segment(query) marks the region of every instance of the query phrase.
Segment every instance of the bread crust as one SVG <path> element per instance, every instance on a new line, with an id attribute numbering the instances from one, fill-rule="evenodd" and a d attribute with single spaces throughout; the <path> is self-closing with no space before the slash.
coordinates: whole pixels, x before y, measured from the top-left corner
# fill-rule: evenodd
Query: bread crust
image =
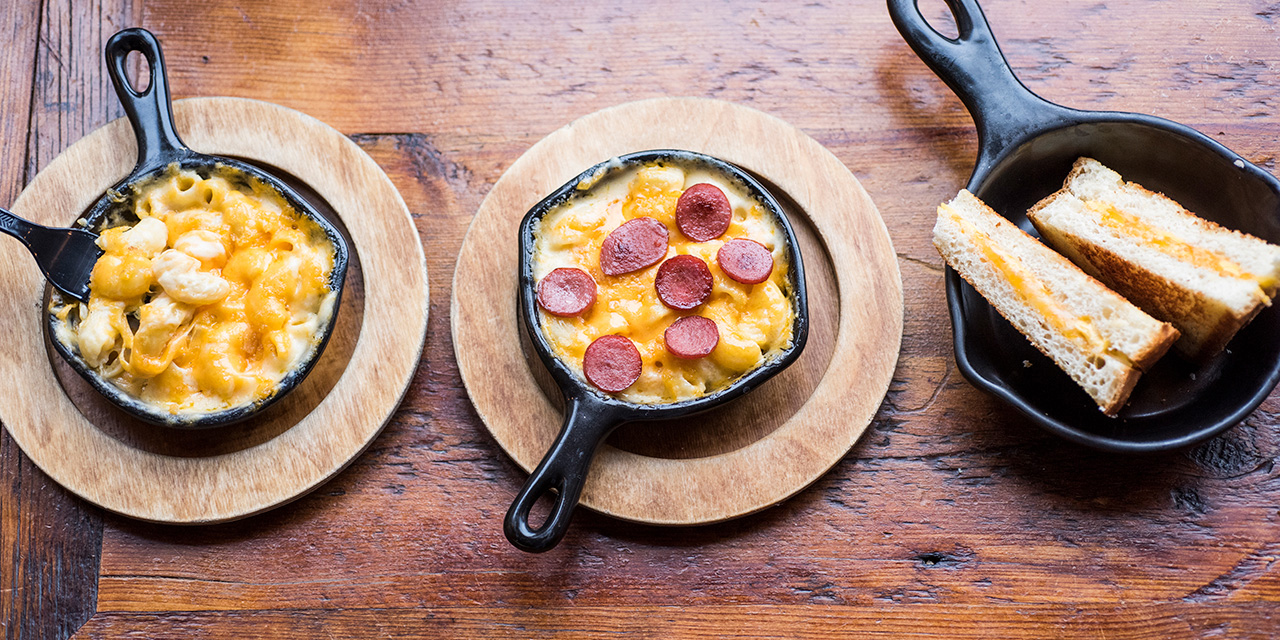
<path id="1" fill-rule="evenodd" d="M 1122 409 L 1143 371 L 1168 350 L 1178 337 L 1177 330 L 1148 316 L 1061 255 L 1051 250 L 963 190 L 954 200 L 940 208 L 934 231 L 934 245 L 950 266 L 1036 347 L 1082 387 L 1106 415 L 1114 416 Z M 1044 315 L 1041 307 L 1024 297 L 1021 278 L 1028 276 L 1059 292 L 1054 296 L 1060 304 L 1068 304 L 1067 313 L 1081 314 L 1086 324 L 1075 329 L 1122 340 L 1104 351 L 1096 351 L 1073 330 L 1067 331 Z M 1009 253 L 1031 273 L 1015 276 L 984 255 L 984 242 Z M 947 206 L 954 212 L 943 215 Z M 965 230 L 972 224 L 974 233 Z"/>
<path id="2" fill-rule="evenodd" d="M 1117 374 L 1118 383 L 1109 398 L 1090 395 L 1103 413 L 1114 418 L 1127 402 L 1143 371 L 1136 367 L 1126 369 Z M 1159 352 L 1148 362 L 1153 362 L 1166 352 L 1177 338 L 1178 332 L 1168 325 L 1163 325 L 1161 329 L 1160 342 L 1147 352 L 1152 353 Z M 1031 345 L 1065 371 L 1064 363 L 1044 346 L 1019 330 Z M 992 307 L 1007 321 L 1017 329 L 1017 322 L 1002 306 L 993 304 Z M 981 291 L 981 285 L 963 271 L 956 269 L 957 273 L 976 290 Z M 941 254 L 943 249 L 938 248 Z"/>
<path id="3" fill-rule="evenodd" d="M 1127 402 L 1141 375 L 1141 371 L 1134 369 L 1129 369 L 1122 374 L 1119 385 L 1119 389 L 1115 394 L 1111 402 L 1100 406 L 1103 413 L 1110 417 L 1115 417 L 1119 411 Z M 1168 348 L 1168 344 L 1172 344 L 1172 340 L 1164 346 L 1162 352 Z"/>
<path id="4" fill-rule="evenodd" d="M 1230 306 L 1221 300 L 1189 288 L 1160 273 L 1095 243 L 1048 223 L 1045 210 L 1063 198 L 1086 202 L 1069 189 L 1073 182 L 1088 173 L 1098 171 L 1114 172 L 1092 159 L 1079 157 L 1064 182 L 1063 188 L 1035 204 L 1026 214 L 1047 243 L 1091 275 L 1160 320 L 1174 324 L 1183 336 L 1174 346 L 1177 351 L 1193 361 L 1203 362 L 1220 352 L 1235 334 L 1261 311 L 1267 299 L 1242 308 Z M 1117 188 L 1173 206 L 1186 218 L 1185 223 L 1204 233 L 1225 234 L 1266 244 L 1255 237 L 1225 228 L 1196 216 L 1162 194 L 1123 180 L 1115 173 Z M 1269 297 L 1275 293 L 1276 286 L 1269 286 L 1261 290 Z M 1126 238 L 1108 230 L 1107 235 L 1120 239 Z"/>

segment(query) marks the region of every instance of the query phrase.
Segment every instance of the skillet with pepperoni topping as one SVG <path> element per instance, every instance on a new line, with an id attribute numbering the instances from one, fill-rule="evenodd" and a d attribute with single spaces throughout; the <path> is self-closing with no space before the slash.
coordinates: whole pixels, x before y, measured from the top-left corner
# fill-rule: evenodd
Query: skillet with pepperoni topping
<path id="1" fill-rule="evenodd" d="M 726 387 L 791 345 L 794 309 L 789 282 L 786 237 L 771 212 L 733 178 L 703 167 L 660 161 L 623 170 L 593 185 L 549 211 L 534 228 L 533 272 L 539 288 L 540 324 L 554 355 L 598 389 L 627 401 L 640 404 L 674 403 L 701 397 Z M 749 253 L 738 250 L 749 242 Z"/>

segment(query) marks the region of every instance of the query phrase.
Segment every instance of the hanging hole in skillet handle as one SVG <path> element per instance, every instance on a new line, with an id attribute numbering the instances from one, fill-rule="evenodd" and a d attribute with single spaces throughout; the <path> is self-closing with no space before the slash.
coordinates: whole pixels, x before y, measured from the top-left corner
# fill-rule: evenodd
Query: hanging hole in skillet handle
<path id="1" fill-rule="evenodd" d="M 127 72 L 128 84 L 134 91 L 140 94 L 145 93 L 150 85 L 150 66 L 147 61 L 145 55 L 139 51 L 131 51 L 126 55 L 125 66 Z"/>
<path id="2" fill-rule="evenodd" d="M 508 511 L 504 520 L 504 534 L 512 545 L 526 552 L 539 553 L 553 549 L 566 533 L 586 479 L 596 448 L 621 423 L 619 410 L 589 395 L 566 397 L 565 421 L 555 442 L 529 478 Z M 550 511 L 544 522 L 535 528 L 530 520 L 534 505 L 554 489 L 555 493 Z"/>
<path id="3" fill-rule="evenodd" d="M 1017 79 L 1000 49 L 976 0 L 945 0 L 955 20 L 958 38 L 950 38 L 939 33 L 921 13 L 917 0 L 888 0 L 888 8 L 895 26 L 914 51 L 952 90 L 962 101 L 973 118 L 978 133 L 980 148 L 974 175 L 978 175 L 1005 150 L 1030 137 L 1062 126 L 1074 111 L 1047 101 L 1030 91 Z"/>
<path id="4" fill-rule="evenodd" d="M 959 38 L 958 26 L 955 21 L 954 14 L 950 7 L 946 6 L 945 0 L 919 0 L 917 6 L 923 15 L 929 16 L 928 21 L 931 27 L 946 39 L 955 40 Z"/>
<path id="5" fill-rule="evenodd" d="M 174 123 L 166 74 L 161 48 L 155 36 L 145 29 L 133 28 L 115 33 L 104 48 L 108 74 L 134 131 L 138 148 L 138 168 L 152 168 L 166 162 L 176 154 L 188 150 L 177 134 Z M 144 90 L 139 91 L 128 81 L 127 66 L 128 55 L 134 52 L 141 54 L 146 61 L 147 77 Z"/>

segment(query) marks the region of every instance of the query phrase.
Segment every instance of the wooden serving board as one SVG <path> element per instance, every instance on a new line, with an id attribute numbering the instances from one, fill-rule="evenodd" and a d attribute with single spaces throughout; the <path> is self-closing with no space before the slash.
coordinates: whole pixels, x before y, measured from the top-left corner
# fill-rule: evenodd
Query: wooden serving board
<path id="1" fill-rule="evenodd" d="M 144 520 L 173 523 L 215 523 L 252 515 L 297 498 L 336 474 L 366 448 L 395 411 L 417 367 L 425 335 L 428 307 L 427 273 L 421 244 L 405 203 L 389 179 L 366 153 L 336 130 L 304 114 L 264 102 L 230 98 L 196 98 L 174 103 L 176 125 L 185 142 L 199 152 L 246 158 L 311 191 L 312 202 L 346 232 L 352 255 L 337 324 L 324 354 L 305 382 L 261 416 L 238 425 L 201 431 L 183 431 L 147 425 L 130 418 L 93 391 L 48 346 L 43 334 L 46 285 L 34 261 L 17 242 L 0 241 L 0 323 L 8 329 L 0 346 L 0 368 L 8 377 L 9 398 L 0 403 L 0 419 L 26 454 L 51 478 L 85 499 L 111 511 Z M 134 167 L 136 145 L 127 121 L 121 118 L 73 144 L 34 178 L 12 207 L 17 214 L 45 225 L 68 225 Z"/>
<path id="2" fill-rule="evenodd" d="M 599 451 L 581 498 L 583 505 L 619 518 L 657 524 L 684 525 L 714 522 L 761 510 L 798 492 L 834 465 L 858 439 L 878 409 L 895 369 L 903 327 L 902 287 L 895 252 L 874 203 L 846 167 L 818 143 L 787 123 L 749 108 L 708 99 L 662 98 L 619 105 L 581 118 L 537 143 L 511 166 L 485 198 L 468 232 L 458 260 L 453 289 L 452 328 L 459 369 L 477 412 L 500 445 L 526 472 L 536 466 L 561 427 L 560 397 L 541 364 L 521 342 L 517 310 L 517 230 L 523 215 L 546 195 L 592 164 L 629 152 L 663 148 L 689 149 L 727 160 L 762 178 L 787 210 L 799 238 L 806 268 L 811 322 L 810 339 L 797 363 L 739 401 L 697 418 L 622 426 Z"/>

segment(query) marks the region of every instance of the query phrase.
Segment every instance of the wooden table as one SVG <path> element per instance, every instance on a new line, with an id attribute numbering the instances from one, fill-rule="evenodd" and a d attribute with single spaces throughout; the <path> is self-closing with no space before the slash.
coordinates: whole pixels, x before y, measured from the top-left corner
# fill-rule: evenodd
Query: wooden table
<path id="1" fill-rule="evenodd" d="M 569 637 L 627 633 L 647 637 L 985 637 L 1271 638 L 1280 633 L 1280 394 L 1228 433 L 1189 451 L 1137 458 L 1099 454 L 1053 438 L 964 382 L 953 362 L 940 259 L 929 243 L 934 207 L 965 183 L 977 150 L 972 122 L 957 98 L 907 49 L 879 0 L 838 3 L 753 2 L 553 3 L 258 0 L 12 0 L 0 8 L 0 204 L 10 204 L 29 179 L 70 143 L 122 114 L 100 62 L 103 43 L 118 28 L 142 24 L 165 45 L 174 96 L 243 96 L 274 102 L 314 115 L 352 137 L 389 173 L 414 214 L 430 267 L 432 303 L 427 350 L 403 406 L 372 447 L 341 475 L 296 503 L 235 524 L 192 528 L 147 525 L 106 513 L 66 493 L 35 468 L 7 435 L 0 437 L 0 615 L 7 637 Z M 499 449 L 473 412 L 457 371 L 447 322 L 454 260 L 470 218 L 501 173 L 534 142 L 576 117 L 625 101 L 664 95 L 707 96 L 741 103 L 785 119 L 817 139 L 848 165 L 877 202 L 897 248 L 906 291 L 903 351 L 890 393 L 862 441 L 828 474 L 786 504 L 721 525 L 677 529 L 634 525 L 582 511 L 562 546 L 539 557 L 517 552 L 502 538 L 500 518 L 525 476 Z M 1153 113 L 1197 127 L 1273 173 L 1280 148 L 1280 6 L 1270 0 L 1135 2 L 987 0 L 986 12 L 1012 66 L 1032 90 L 1069 106 Z M 925 13 L 941 18 L 946 8 L 928 0 Z"/>

